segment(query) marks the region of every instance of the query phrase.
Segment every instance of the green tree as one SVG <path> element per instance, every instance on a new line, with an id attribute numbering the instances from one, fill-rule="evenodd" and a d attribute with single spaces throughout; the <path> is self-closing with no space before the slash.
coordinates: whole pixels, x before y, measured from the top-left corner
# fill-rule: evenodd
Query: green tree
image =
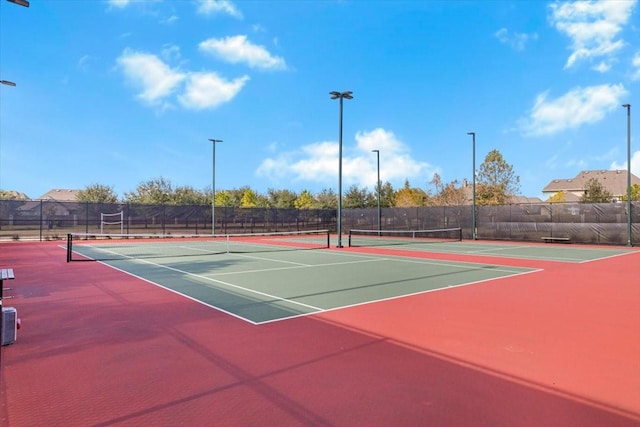
<path id="1" fill-rule="evenodd" d="M 211 200 L 204 192 L 196 190 L 189 186 L 183 186 L 181 187 L 177 187 L 171 196 L 170 203 L 178 205 L 203 205 L 210 204 Z"/>
<path id="2" fill-rule="evenodd" d="M 640 184 L 633 184 L 631 187 L 631 200 L 634 201 L 640 201 Z M 620 198 L 623 201 L 627 201 L 627 196 L 626 194 Z"/>
<path id="3" fill-rule="evenodd" d="M 478 204 L 485 205 L 498 205 L 507 204 L 512 196 L 519 192 L 520 182 L 519 176 L 515 174 L 511 165 L 506 162 L 501 154 L 498 150 L 495 149 L 488 153 L 480 167 L 477 178 L 476 196 Z"/>
<path id="4" fill-rule="evenodd" d="M 108 203 L 115 203 L 119 200 L 117 196 L 113 189 L 113 187 L 99 184 L 93 184 L 88 186 L 84 190 L 79 190 L 76 196 L 77 201 L 85 202 Z"/>
<path id="5" fill-rule="evenodd" d="M 380 195 L 381 203 L 381 207 L 391 207 L 395 206 L 395 192 L 390 182 L 387 181 L 382 185 Z"/>
<path id="6" fill-rule="evenodd" d="M 320 209 L 337 209 L 337 203 L 338 198 L 336 193 L 331 189 L 324 189 L 319 193 L 317 194 L 315 198 L 317 202 L 316 206 Z"/>
<path id="7" fill-rule="evenodd" d="M 580 197 L 580 202 L 587 203 L 604 203 L 611 202 L 613 197 L 612 193 L 606 189 L 603 185 L 599 180 L 595 178 L 590 178 L 587 182 L 585 186 L 585 193 Z"/>
<path id="8" fill-rule="evenodd" d="M 294 202 L 294 207 L 298 209 L 310 209 L 314 207 L 316 203 L 316 201 L 311 193 L 307 190 L 303 190 Z"/>
<path id="9" fill-rule="evenodd" d="M 270 207 L 281 208 L 295 208 L 295 202 L 298 197 L 296 193 L 289 190 L 280 190 L 268 189 L 268 201 Z"/>
<path id="10" fill-rule="evenodd" d="M 366 188 L 360 188 L 357 184 L 353 184 L 345 193 L 343 197 L 343 207 L 348 209 L 363 208 L 367 205 L 368 197 L 368 192 Z"/>
<path id="11" fill-rule="evenodd" d="M 255 207 L 264 208 L 269 208 L 271 207 L 270 202 L 267 196 L 264 195 L 259 193 L 256 193 L 256 203 Z"/>
<path id="12" fill-rule="evenodd" d="M 126 192 L 125 195 L 124 201 L 130 203 L 161 204 L 165 204 L 169 202 L 173 194 L 173 189 L 170 181 L 162 177 L 159 177 L 139 184 L 135 192 Z"/>

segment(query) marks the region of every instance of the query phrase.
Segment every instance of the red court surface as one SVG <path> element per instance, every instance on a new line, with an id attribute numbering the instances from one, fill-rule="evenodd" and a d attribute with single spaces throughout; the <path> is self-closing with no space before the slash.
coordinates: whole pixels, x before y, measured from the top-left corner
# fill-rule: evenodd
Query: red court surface
<path id="1" fill-rule="evenodd" d="M 0 243 L 0 268 L 14 268 L 15 276 L 3 305 L 16 307 L 22 323 L 16 343 L 2 348 L 1 418 L 3 426 L 109 426 L 314 425 L 555 426 L 640 426 L 640 252 L 582 264 L 506 259 L 503 264 L 542 268 L 540 272 L 327 312 L 306 317 L 255 326 L 95 262 L 66 263 L 59 243 Z M 484 258 L 439 254 L 441 259 L 489 262 Z"/>

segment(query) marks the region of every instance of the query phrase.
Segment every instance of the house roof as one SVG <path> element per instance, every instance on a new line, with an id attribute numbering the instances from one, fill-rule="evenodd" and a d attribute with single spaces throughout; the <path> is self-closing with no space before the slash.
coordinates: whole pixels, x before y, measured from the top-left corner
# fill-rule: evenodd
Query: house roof
<path id="1" fill-rule="evenodd" d="M 80 190 L 64 189 L 53 189 L 38 198 L 38 200 L 45 200 L 66 201 L 76 201 L 76 196 Z"/>
<path id="2" fill-rule="evenodd" d="M 515 204 L 529 204 L 540 203 L 543 201 L 537 197 L 531 197 L 520 195 L 511 195 L 508 203 Z M 464 193 L 467 203 L 465 204 L 471 204 L 473 197 L 473 186 L 464 180 L 461 187 Z M 476 190 L 480 187 L 478 184 Z"/>
<path id="3" fill-rule="evenodd" d="M 615 196 L 621 196 L 627 193 L 627 175 L 626 170 L 586 170 L 579 173 L 576 177 L 568 179 L 553 179 L 542 191 L 543 193 L 572 192 L 579 192 L 584 191 L 589 180 L 593 178 L 597 179 L 605 188 Z M 631 184 L 640 184 L 640 179 L 631 173 Z"/>

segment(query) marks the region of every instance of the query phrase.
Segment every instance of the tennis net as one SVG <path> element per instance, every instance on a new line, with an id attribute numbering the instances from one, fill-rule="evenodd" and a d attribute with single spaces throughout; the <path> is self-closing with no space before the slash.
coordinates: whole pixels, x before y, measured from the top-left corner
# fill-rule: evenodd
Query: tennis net
<path id="1" fill-rule="evenodd" d="M 328 230 L 313 230 L 311 231 L 301 231 L 260 233 L 201 235 L 153 234 L 114 234 L 82 233 L 68 234 L 66 245 L 67 262 L 81 260 L 111 260 L 145 258 L 168 258 L 188 256 L 203 256 L 230 253 L 248 253 L 329 248 L 330 235 Z"/>
<path id="2" fill-rule="evenodd" d="M 369 230 L 353 229 L 349 230 L 348 243 L 349 247 L 377 246 L 400 245 L 404 245 L 420 243 L 432 243 L 453 242 L 462 240 L 462 228 L 446 228 L 444 229 L 412 230 Z"/>

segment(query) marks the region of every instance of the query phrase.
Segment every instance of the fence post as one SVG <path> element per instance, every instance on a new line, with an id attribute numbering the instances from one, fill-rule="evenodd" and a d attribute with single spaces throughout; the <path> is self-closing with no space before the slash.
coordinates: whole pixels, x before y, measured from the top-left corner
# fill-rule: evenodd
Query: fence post
<path id="1" fill-rule="evenodd" d="M 43 213 L 43 201 L 41 198 L 40 203 L 40 217 L 39 224 L 40 222 L 39 231 L 39 240 L 42 241 L 43 233 L 43 220 L 44 222 Z"/>

